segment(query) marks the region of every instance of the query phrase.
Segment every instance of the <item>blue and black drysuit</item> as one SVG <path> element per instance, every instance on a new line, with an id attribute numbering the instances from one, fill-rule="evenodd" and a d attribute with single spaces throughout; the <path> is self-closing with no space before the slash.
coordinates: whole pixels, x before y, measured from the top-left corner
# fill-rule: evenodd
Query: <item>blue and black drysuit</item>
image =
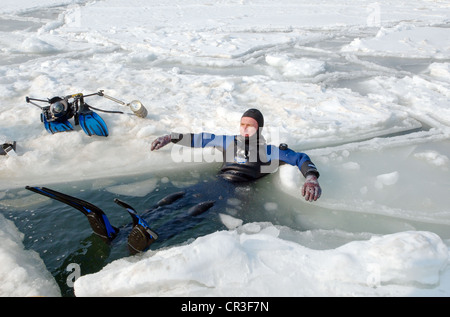
<path id="1" fill-rule="evenodd" d="M 223 154 L 223 164 L 220 170 L 220 176 L 227 180 L 235 182 L 255 180 L 268 174 L 275 172 L 280 165 L 287 164 L 297 166 L 305 178 L 309 173 L 319 177 L 319 173 L 316 167 L 308 156 L 304 153 L 292 151 L 284 143 L 278 147 L 273 145 L 267 145 L 265 139 L 260 134 L 253 137 L 245 137 L 238 135 L 218 135 L 206 133 L 190 134 L 171 133 L 171 142 L 181 145 L 196 148 L 213 147 L 219 149 Z"/>

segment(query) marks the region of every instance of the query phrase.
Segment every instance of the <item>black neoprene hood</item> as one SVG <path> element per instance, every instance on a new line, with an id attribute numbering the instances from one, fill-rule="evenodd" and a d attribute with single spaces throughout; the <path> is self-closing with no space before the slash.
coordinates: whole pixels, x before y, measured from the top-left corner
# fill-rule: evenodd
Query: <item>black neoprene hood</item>
<path id="1" fill-rule="evenodd" d="M 243 117 L 248 117 L 252 118 L 256 120 L 258 124 L 258 128 L 262 128 L 264 125 L 264 118 L 261 112 L 257 109 L 251 108 L 253 109 L 248 109 L 247 112 L 246 110 L 242 116 Z"/>

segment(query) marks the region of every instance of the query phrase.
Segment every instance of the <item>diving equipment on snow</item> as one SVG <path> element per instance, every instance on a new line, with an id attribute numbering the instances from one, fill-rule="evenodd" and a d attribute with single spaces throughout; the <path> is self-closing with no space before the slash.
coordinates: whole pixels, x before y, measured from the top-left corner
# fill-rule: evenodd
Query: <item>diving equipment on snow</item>
<path id="1" fill-rule="evenodd" d="M 135 113 L 134 114 L 138 116 L 139 117 L 144 118 L 146 117 L 148 113 L 146 109 L 142 104 L 141 102 L 137 100 L 133 100 L 129 105 L 131 110 Z"/>
<path id="2" fill-rule="evenodd" d="M 16 141 L 11 141 L 13 142 L 8 141 L 0 145 L 0 155 L 4 155 L 15 156 L 17 155 L 15 151 L 16 149 Z"/>
<path id="3" fill-rule="evenodd" d="M 102 89 L 99 92 L 87 95 L 79 93 L 62 97 L 57 96 L 47 100 L 26 97 L 26 102 L 34 105 L 42 110 L 41 117 L 41 121 L 48 132 L 53 134 L 55 133 L 75 130 L 73 126 L 68 120 L 74 117 L 75 125 L 80 125 L 85 133 L 90 136 L 95 135 L 104 136 L 108 136 L 108 129 L 106 124 L 102 118 L 95 112 L 91 109 L 107 113 L 114 113 L 125 114 L 121 111 L 111 111 L 99 109 L 91 106 L 84 102 L 84 97 L 96 96 L 102 96 L 109 99 L 129 106 L 135 115 L 145 118 L 148 112 L 139 100 L 135 100 L 128 104 L 126 104 L 112 97 L 104 95 Z M 49 104 L 49 106 L 41 106 L 34 102 L 44 102 Z"/>
<path id="4" fill-rule="evenodd" d="M 48 132 L 53 134 L 55 133 L 68 131 L 72 131 L 73 127 L 71 123 L 66 119 L 61 119 L 50 121 L 48 121 L 47 117 L 43 114 L 41 114 L 41 120 L 44 124 L 44 126 Z"/>
<path id="5" fill-rule="evenodd" d="M 77 114 L 77 119 L 79 124 L 87 135 L 91 136 L 93 135 L 104 136 L 108 136 L 108 129 L 106 124 L 102 118 L 96 113 L 91 110 L 86 104 L 82 104 Z"/>
<path id="6" fill-rule="evenodd" d="M 104 94 L 102 89 L 98 93 L 99 95 L 111 100 L 117 103 L 127 106 L 129 106 L 135 115 L 139 117 L 144 118 L 146 117 L 148 113 L 147 110 L 139 100 L 134 100 L 131 102 L 127 104 L 122 101 L 119 100 L 110 96 Z"/>

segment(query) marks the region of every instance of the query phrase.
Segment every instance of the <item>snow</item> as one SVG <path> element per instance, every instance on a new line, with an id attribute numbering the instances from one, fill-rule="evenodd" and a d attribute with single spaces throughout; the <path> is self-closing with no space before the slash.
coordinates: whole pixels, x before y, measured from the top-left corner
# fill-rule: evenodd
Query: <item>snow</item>
<path id="1" fill-rule="evenodd" d="M 361 54 L 369 54 L 372 56 L 380 55 L 384 56 L 386 55 L 413 58 L 424 58 L 431 57 L 441 59 L 449 58 L 450 40 L 447 35 L 449 31 L 445 28 L 437 27 L 426 27 L 428 26 L 417 27 L 408 23 L 400 23 L 392 28 L 381 28 L 378 32 L 375 37 L 368 39 L 354 39 L 348 46 L 343 48 L 343 51 L 350 52 L 357 52 Z M 394 42 L 395 46 L 390 45 Z"/>
<path id="2" fill-rule="evenodd" d="M 2 242 L 0 248 L 0 257 L 1 261 L 0 276 L 0 296 L 45 296 L 54 297 L 61 296 L 59 288 L 52 276 L 47 270 L 44 263 L 37 252 L 30 250 L 25 250 L 23 244 L 23 233 L 19 232 L 13 223 L 0 214 L 0 239 Z"/>
<path id="3" fill-rule="evenodd" d="M 185 158 L 194 158 L 195 163 L 216 161 L 214 153 L 195 150 L 192 157 L 186 149 L 171 145 L 155 153 L 148 150 L 153 139 L 171 131 L 237 134 L 239 118 L 247 108 L 258 107 L 266 117 L 265 137 L 272 143 L 286 142 L 292 149 L 309 153 L 321 173 L 322 198 L 314 203 L 303 202 L 299 194 L 303 180 L 297 169 L 283 165 L 274 179 L 276 187 L 294 198 L 300 211 L 292 221 L 293 226 L 261 222 L 247 223 L 226 214 L 220 216 L 228 230 L 217 232 L 180 245 L 114 261 L 95 274 L 81 276 L 75 283 L 76 296 L 450 296 L 449 234 L 409 228 L 373 234 L 375 223 L 352 222 L 356 215 L 391 219 L 390 226 L 404 219 L 429 225 L 450 225 L 449 173 L 450 141 L 450 41 L 448 36 L 450 8 L 445 1 L 357 1 L 283 1 L 283 5 L 271 0 L 197 1 L 115 1 L 15 1 L 3 1 L 0 10 L 0 141 L 17 140 L 17 156 L 0 156 L 0 204 L 32 205 L 31 197 L 9 197 L 7 190 L 37 184 L 53 184 L 63 178 L 68 181 L 89 180 L 111 192 L 143 197 L 156 188 L 153 180 L 130 184 L 110 184 L 101 180 L 106 177 L 190 168 Z M 127 115 L 101 113 L 111 131 L 107 139 L 86 136 L 80 128 L 70 133 L 48 134 L 39 119 L 40 110 L 24 102 L 26 97 L 45 98 L 76 93 L 93 93 L 100 90 L 127 103 L 138 98 L 150 112 L 146 120 L 132 115 L 125 107 L 100 97 L 90 97 L 89 104 L 102 109 L 125 111 Z M 0 296 L 58 296 L 59 291 L 35 252 L 23 249 L 22 236 L 13 223 L 0 216 Z M 342 214 L 342 222 L 357 227 L 356 233 L 341 230 L 342 225 L 326 219 L 328 213 Z M 269 201 L 263 206 L 266 212 L 279 213 L 277 202 Z"/>
<path id="4" fill-rule="evenodd" d="M 427 232 L 406 232 L 378 237 L 374 237 L 367 241 L 354 241 L 333 250 L 312 250 L 298 243 L 279 238 L 282 230 L 270 224 L 262 223 L 252 223 L 231 231 L 222 231 L 206 237 L 199 238 L 190 244 L 157 252 L 149 252 L 139 258 L 116 260 L 98 273 L 79 279 L 75 282 L 78 296 L 246 296 L 340 296 L 415 296 L 426 295 L 428 291 L 418 289 L 413 295 L 409 285 L 420 284 L 425 288 L 431 287 L 438 291 L 445 291 L 439 284 L 441 271 L 448 263 L 448 248 L 437 235 Z"/>

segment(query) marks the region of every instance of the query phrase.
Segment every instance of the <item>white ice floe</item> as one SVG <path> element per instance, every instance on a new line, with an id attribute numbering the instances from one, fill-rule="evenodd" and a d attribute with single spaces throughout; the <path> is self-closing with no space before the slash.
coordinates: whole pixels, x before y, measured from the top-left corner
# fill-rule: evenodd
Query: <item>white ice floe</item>
<path id="1" fill-rule="evenodd" d="M 200 238 L 189 244 L 155 252 L 148 252 L 142 256 L 118 260 L 106 266 L 101 272 L 79 278 L 75 283 L 76 296 L 278 296 L 447 296 L 449 291 L 449 273 L 442 274 L 448 263 L 448 248 L 437 235 L 429 232 L 405 232 L 389 235 L 373 237 L 369 240 L 354 241 L 336 249 L 326 250 L 315 250 L 307 248 L 297 243 L 278 238 L 281 229 L 266 223 L 252 223 L 231 231 L 224 231 Z"/>
<path id="2" fill-rule="evenodd" d="M 37 252 L 30 250 L 24 250 L 23 241 L 24 234 L 18 231 L 13 222 L 0 215 L 0 263 L 0 297 L 14 296 L 22 297 L 25 296 L 29 297 L 36 296 L 61 296 L 59 288 Z"/>

